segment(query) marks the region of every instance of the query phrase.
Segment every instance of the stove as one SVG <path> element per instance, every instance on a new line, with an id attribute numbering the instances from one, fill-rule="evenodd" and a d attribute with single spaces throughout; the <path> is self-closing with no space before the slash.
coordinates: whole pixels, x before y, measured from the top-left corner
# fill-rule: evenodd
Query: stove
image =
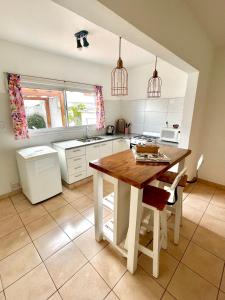
<path id="1" fill-rule="evenodd" d="M 159 135 L 155 133 L 144 132 L 142 135 L 138 135 L 131 138 L 131 147 L 138 144 L 143 144 L 141 145 L 148 143 L 155 143 L 153 144 L 157 143 L 158 139 L 159 139 Z"/>

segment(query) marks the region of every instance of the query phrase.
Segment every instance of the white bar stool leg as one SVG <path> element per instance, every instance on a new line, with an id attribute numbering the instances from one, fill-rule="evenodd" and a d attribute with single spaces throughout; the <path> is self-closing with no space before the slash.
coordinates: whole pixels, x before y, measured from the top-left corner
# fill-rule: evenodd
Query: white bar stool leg
<path id="1" fill-rule="evenodd" d="M 157 278 L 159 275 L 159 260 L 160 242 L 160 214 L 159 210 L 155 209 L 154 210 L 154 218 L 153 235 L 153 276 Z"/>
<path id="2" fill-rule="evenodd" d="M 166 210 L 160 212 L 161 223 L 162 241 L 162 247 L 163 249 L 167 249 L 167 214 Z"/>

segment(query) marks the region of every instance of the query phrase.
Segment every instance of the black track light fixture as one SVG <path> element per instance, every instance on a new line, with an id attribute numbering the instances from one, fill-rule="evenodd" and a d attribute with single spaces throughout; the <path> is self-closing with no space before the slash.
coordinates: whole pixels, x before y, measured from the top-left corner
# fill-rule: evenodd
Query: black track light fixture
<path id="1" fill-rule="evenodd" d="M 87 47 L 89 46 L 89 44 L 87 40 L 88 31 L 85 30 L 81 30 L 83 31 L 80 31 L 74 34 L 75 38 L 76 36 L 77 43 L 77 47 L 78 49 L 82 49 L 82 47 Z M 83 41 L 83 46 L 82 46 L 81 42 L 81 38 Z"/>

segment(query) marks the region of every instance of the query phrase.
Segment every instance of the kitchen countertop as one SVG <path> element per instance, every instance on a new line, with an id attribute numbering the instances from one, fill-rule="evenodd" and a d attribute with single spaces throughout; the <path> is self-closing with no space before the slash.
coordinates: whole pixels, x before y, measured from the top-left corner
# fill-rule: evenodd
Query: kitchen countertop
<path id="1" fill-rule="evenodd" d="M 133 137 L 139 135 L 134 133 L 135 134 L 125 134 L 105 135 L 101 135 L 102 139 L 101 140 L 97 140 L 90 142 L 82 142 L 77 139 L 63 141 L 55 142 L 54 141 L 53 145 L 62 149 L 66 150 L 79 147 L 82 147 L 95 144 L 118 139 L 122 138 L 126 139 L 130 139 Z M 158 144 L 163 145 L 171 146 L 176 148 L 179 147 L 179 144 L 174 143 L 170 142 L 162 141 L 159 139 L 157 141 Z"/>
<path id="2" fill-rule="evenodd" d="M 117 134 L 113 135 L 106 135 L 98 136 L 102 138 L 101 140 L 97 140 L 89 142 L 82 142 L 77 139 L 64 141 L 60 142 L 54 142 L 53 145 L 55 146 L 63 149 L 66 150 L 74 148 L 86 146 L 104 142 L 112 140 L 120 139 L 121 138 L 128 139 L 137 134 L 126 134 L 128 135 L 122 134 Z"/>

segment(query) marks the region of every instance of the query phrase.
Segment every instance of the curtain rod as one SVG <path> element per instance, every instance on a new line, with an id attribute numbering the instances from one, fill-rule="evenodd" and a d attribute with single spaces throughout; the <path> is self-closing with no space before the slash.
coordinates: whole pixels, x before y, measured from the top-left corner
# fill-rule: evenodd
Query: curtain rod
<path id="1" fill-rule="evenodd" d="M 67 80 L 64 80 L 52 78 L 44 77 L 29 75 L 23 74 L 19 74 L 20 76 L 24 76 L 36 78 L 43 79 L 53 80 L 60 81 L 65 83 L 66 82 L 72 83 L 85 85 L 92 86 L 99 86 L 103 87 L 102 85 L 92 84 L 88 84 L 80 82 L 76 82 Z M 10 72 L 6 72 L 6 74 L 10 74 Z M 16 74 L 18 73 L 13 73 Z"/>

